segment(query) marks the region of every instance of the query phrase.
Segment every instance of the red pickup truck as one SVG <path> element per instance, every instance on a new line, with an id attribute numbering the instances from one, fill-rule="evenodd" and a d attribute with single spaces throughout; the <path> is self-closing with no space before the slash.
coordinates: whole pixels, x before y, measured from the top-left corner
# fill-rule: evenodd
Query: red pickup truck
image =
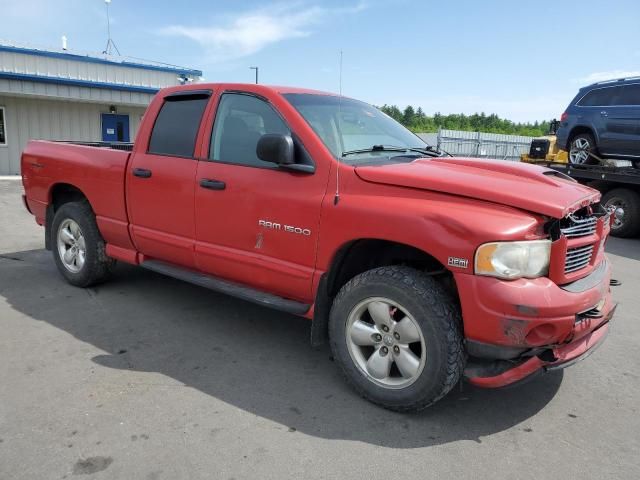
<path id="1" fill-rule="evenodd" d="M 369 104 L 340 96 L 302 89 L 236 84 L 200 84 L 163 89 L 148 107 L 134 144 L 88 144 L 30 141 L 21 159 L 26 207 L 45 228 L 45 242 L 63 276 L 72 284 L 84 288 L 108 278 L 115 261 L 122 261 L 310 319 L 313 346 L 329 339 L 334 357 L 355 390 L 368 399 L 390 409 L 408 412 L 429 406 L 445 395 L 463 376 L 479 387 L 502 387 L 577 362 L 603 341 L 615 308 L 610 293 L 610 265 L 603 251 L 613 216 L 599 203 L 600 193 L 550 169 L 518 163 L 450 157 L 441 153 Z"/>

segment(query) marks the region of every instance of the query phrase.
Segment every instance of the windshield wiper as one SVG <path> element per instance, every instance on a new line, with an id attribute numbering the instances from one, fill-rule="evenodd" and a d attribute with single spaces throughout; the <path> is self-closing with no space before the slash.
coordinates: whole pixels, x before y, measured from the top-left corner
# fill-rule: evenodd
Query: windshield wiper
<path id="1" fill-rule="evenodd" d="M 378 152 L 413 152 L 425 154 L 430 155 L 439 155 L 433 148 L 429 146 L 425 147 L 404 147 L 394 146 L 378 145 L 374 145 L 371 147 L 366 149 L 362 149 L 347 151 L 342 153 L 342 157 L 354 154 Z"/>
<path id="2" fill-rule="evenodd" d="M 406 152 L 408 148 L 398 147 L 392 147 L 381 145 L 373 145 L 372 147 L 365 149 L 361 149 L 346 151 L 342 153 L 342 157 L 348 156 L 348 155 L 365 153 L 378 152 L 388 151 L 395 152 Z"/>

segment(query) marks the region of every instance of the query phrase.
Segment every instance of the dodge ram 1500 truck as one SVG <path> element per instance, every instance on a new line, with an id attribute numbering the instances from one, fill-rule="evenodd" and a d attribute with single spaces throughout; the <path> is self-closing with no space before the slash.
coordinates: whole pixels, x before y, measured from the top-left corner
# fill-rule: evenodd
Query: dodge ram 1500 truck
<path id="1" fill-rule="evenodd" d="M 599 203 L 600 193 L 548 168 L 516 163 L 445 156 L 374 107 L 346 97 L 303 89 L 235 84 L 196 84 L 160 90 L 146 111 L 134 144 L 81 144 L 69 142 L 31 141 L 21 156 L 26 207 L 45 228 L 45 246 L 51 250 L 60 273 L 71 284 L 84 288 L 107 279 L 118 260 L 310 319 L 313 346 L 329 341 L 335 359 L 356 391 L 373 402 L 397 411 L 416 411 L 441 399 L 463 377 L 478 387 L 502 387 L 577 362 L 604 340 L 615 308 L 610 293 L 610 266 L 604 250 L 613 215 Z"/>

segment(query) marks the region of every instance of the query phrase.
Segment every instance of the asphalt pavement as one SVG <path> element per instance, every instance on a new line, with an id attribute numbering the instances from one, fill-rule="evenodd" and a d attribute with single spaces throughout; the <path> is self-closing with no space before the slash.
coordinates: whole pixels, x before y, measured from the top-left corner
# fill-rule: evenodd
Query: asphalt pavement
<path id="1" fill-rule="evenodd" d="M 640 239 L 611 239 L 607 245 L 616 278 L 624 283 L 613 292 L 620 304 L 607 342 L 588 359 L 564 371 L 549 373 L 521 387 L 494 391 L 478 389 L 463 383 L 435 406 L 418 414 L 398 414 L 378 408 L 355 395 L 342 379 L 326 348 L 314 352 L 309 345 L 309 322 L 133 267 L 119 264 L 114 280 L 96 288 L 78 289 L 64 283 L 43 243 L 43 231 L 22 207 L 20 181 L 0 179 L 0 479 L 194 479 L 447 479 L 640 479 Z"/>

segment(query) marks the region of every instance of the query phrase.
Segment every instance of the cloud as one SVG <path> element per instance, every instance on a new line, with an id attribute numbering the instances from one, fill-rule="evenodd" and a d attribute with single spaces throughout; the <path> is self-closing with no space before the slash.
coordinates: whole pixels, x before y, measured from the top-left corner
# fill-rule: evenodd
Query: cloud
<path id="1" fill-rule="evenodd" d="M 584 77 L 577 79 L 580 83 L 593 83 L 602 81 L 615 79 L 622 78 L 635 77 L 640 76 L 640 70 L 613 70 L 611 71 L 595 72 L 588 75 Z"/>
<path id="2" fill-rule="evenodd" d="M 159 30 L 160 35 L 184 37 L 196 42 L 202 46 L 213 61 L 224 61 L 244 57 L 254 54 L 271 45 L 285 40 L 306 37 L 313 33 L 313 28 L 324 21 L 329 17 L 342 14 L 352 14 L 365 10 L 366 4 L 362 2 L 350 7 L 332 8 L 296 3 L 288 5 L 278 4 L 242 13 L 232 17 L 218 18 L 214 24 L 207 26 L 197 26 L 173 25 Z"/>

